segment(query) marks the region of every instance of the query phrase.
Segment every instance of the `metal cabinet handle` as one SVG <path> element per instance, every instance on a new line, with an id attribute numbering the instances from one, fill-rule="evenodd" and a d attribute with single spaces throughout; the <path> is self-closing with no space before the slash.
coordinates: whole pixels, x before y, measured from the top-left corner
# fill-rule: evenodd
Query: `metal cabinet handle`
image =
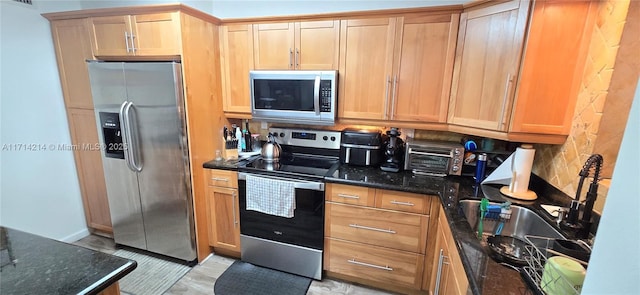
<path id="1" fill-rule="evenodd" d="M 221 181 L 228 182 L 229 180 L 228 178 L 224 178 L 212 177 L 211 180 L 217 181 Z"/>
<path id="2" fill-rule="evenodd" d="M 387 80 L 385 89 L 385 93 L 384 110 L 384 119 L 387 119 L 388 117 L 388 109 L 389 91 L 389 85 L 391 82 L 390 76 L 388 74 L 387 76 Z"/>
<path id="3" fill-rule="evenodd" d="M 360 199 L 360 197 L 355 195 L 354 195 L 338 194 L 337 196 L 339 197 L 351 199 Z"/>
<path id="4" fill-rule="evenodd" d="M 289 68 L 292 69 L 293 67 L 293 51 L 290 47 L 289 54 Z"/>
<path id="5" fill-rule="evenodd" d="M 368 230 L 381 232 L 393 234 L 396 234 L 396 231 L 389 229 L 383 229 L 371 227 L 359 225 L 357 224 L 349 224 L 349 226 L 355 228 Z"/>
<path id="6" fill-rule="evenodd" d="M 347 262 L 358 265 L 374 268 L 389 271 L 393 271 L 393 268 L 391 268 L 387 265 L 388 266 L 381 266 L 367 263 L 356 261 L 355 258 L 353 259 L 347 260 Z"/>
<path id="7" fill-rule="evenodd" d="M 233 208 L 232 206 L 233 214 L 234 228 L 236 228 L 238 224 L 238 221 L 236 217 L 236 194 L 235 190 L 232 194 L 232 202 Z"/>
<path id="8" fill-rule="evenodd" d="M 128 54 L 130 52 L 129 39 L 128 31 L 127 33 L 126 31 L 124 32 L 125 38 L 126 50 Z"/>
<path id="9" fill-rule="evenodd" d="M 299 57 L 300 53 L 298 48 L 296 48 L 295 59 L 295 61 L 296 69 L 300 69 L 299 61 Z"/>
<path id="10" fill-rule="evenodd" d="M 393 119 L 395 114 L 396 100 L 396 96 L 398 80 L 398 76 L 396 74 L 394 77 L 392 92 L 392 98 L 391 102 L 392 104 L 391 108 L 390 119 Z"/>
<path id="11" fill-rule="evenodd" d="M 131 43 L 131 48 L 133 53 L 135 54 L 136 51 L 135 44 L 134 40 L 135 36 L 132 32 L 130 35 Z"/>
<path id="12" fill-rule="evenodd" d="M 389 202 L 392 204 L 398 205 L 411 206 L 415 206 L 415 204 L 408 202 L 404 202 L 393 200 Z"/>
<path id="13" fill-rule="evenodd" d="M 450 263 L 444 261 L 445 258 L 447 258 L 444 254 L 444 250 L 440 249 L 438 261 L 438 267 L 436 277 L 436 281 L 433 294 L 438 295 L 439 293 L 441 281 L 442 272 L 442 268 L 444 264 L 448 264 Z"/>
<path id="14" fill-rule="evenodd" d="M 510 86 L 512 79 L 512 78 L 511 74 L 507 74 L 507 79 L 505 84 L 505 88 L 501 110 L 500 121 L 501 119 L 501 126 L 505 126 L 506 124 L 505 116 L 507 100 L 508 100 L 510 90 Z"/>

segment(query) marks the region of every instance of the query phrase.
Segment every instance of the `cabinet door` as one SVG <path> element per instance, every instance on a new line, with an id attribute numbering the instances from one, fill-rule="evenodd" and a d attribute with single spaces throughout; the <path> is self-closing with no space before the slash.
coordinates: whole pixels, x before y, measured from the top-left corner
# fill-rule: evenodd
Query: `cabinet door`
<path id="1" fill-rule="evenodd" d="M 546 134 L 569 134 L 575 106 L 580 88 L 592 26 L 587 24 L 596 9 L 592 6 L 598 5 L 593 1 L 539 1 L 534 4 L 524 59 L 522 64 L 523 68 L 517 94 L 510 131 L 515 132 Z"/>
<path id="2" fill-rule="evenodd" d="M 410 16 L 400 18 L 397 27 L 395 47 L 396 49 L 394 67 L 395 74 L 392 94 L 391 119 L 403 121 L 434 122 L 446 122 L 454 60 L 459 14 L 446 15 Z"/>
<path id="3" fill-rule="evenodd" d="M 59 73 L 66 107 L 71 108 L 93 109 L 93 104 L 86 61 L 93 58 L 90 41 L 89 32 L 85 19 L 72 19 L 70 20 L 58 20 L 51 23 L 54 45 L 56 52 Z"/>
<path id="4" fill-rule="evenodd" d="M 270 24 L 257 24 L 253 25 L 254 39 L 254 55 L 255 69 L 278 70 L 294 69 L 294 52 L 295 48 L 294 39 L 294 23 L 274 23 Z"/>
<path id="5" fill-rule="evenodd" d="M 240 236 L 239 213 L 237 194 L 237 190 L 210 186 L 208 187 L 207 206 L 207 213 L 209 220 L 209 244 L 212 246 L 240 252 Z"/>
<path id="6" fill-rule="evenodd" d="M 330 20 L 326 21 L 321 21 L 303 22 L 295 23 L 295 47 L 294 58 L 295 68 L 301 70 L 337 70 L 338 66 L 340 21 L 338 20 Z"/>
<path id="7" fill-rule="evenodd" d="M 223 108 L 225 113 L 242 113 L 251 114 L 250 97 L 249 72 L 253 67 L 253 37 L 251 25 L 229 25 L 221 27 L 221 59 L 222 73 L 223 95 Z"/>
<path id="8" fill-rule="evenodd" d="M 347 20 L 341 21 L 340 46 L 339 93 L 339 117 L 351 119 L 387 119 L 391 80 L 395 26 L 396 18 L 378 18 L 376 19 Z"/>
<path id="9" fill-rule="evenodd" d="M 519 67 L 520 58 L 529 5 L 529 1 L 511 1 L 466 12 L 461 15 L 450 105 L 448 117 L 448 122 L 453 124 L 499 131 L 506 131 L 513 99 L 513 92 Z"/>
<path id="10" fill-rule="evenodd" d="M 176 11 L 172 13 L 163 13 L 139 15 L 131 16 L 131 28 L 133 36 L 133 50 L 136 55 L 180 55 L 180 38 L 179 15 Z"/>
<path id="11" fill-rule="evenodd" d="M 130 20 L 129 16 L 110 16 L 106 17 L 94 17 L 89 19 L 90 27 L 91 39 L 93 50 L 95 56 L 125 56 L 134 54 L 131 48 L 130 38 L 131 31 Z"/>
<path id="12" fill-rule="evenodd" d="M 100 148 L 95 146 L 98 141 L 98 135 L 94 110 L 77 109 L 69 108 L 67 111 L 72 144 L 78 148 L 74 150 L 74 155 L 85 212 L 85 217 L 87 221 L 87 225 L 91 228 L 110 233 L 112 232 L 112 227 L 103 168 Z"/>

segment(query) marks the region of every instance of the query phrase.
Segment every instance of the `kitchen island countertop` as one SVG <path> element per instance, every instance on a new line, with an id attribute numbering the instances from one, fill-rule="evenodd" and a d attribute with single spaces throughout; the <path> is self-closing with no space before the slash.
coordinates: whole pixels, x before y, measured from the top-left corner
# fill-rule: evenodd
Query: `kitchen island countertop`
<path id="1" fill-rule="evenodd" d="M 138 265 L 135 261 L 50 239 L 5 227 L 0 227 L 1 236 L 0 259 L 1 263 L 0 284 L 0 294 L 97 294 L 110 286 L 135 269 Z"/>

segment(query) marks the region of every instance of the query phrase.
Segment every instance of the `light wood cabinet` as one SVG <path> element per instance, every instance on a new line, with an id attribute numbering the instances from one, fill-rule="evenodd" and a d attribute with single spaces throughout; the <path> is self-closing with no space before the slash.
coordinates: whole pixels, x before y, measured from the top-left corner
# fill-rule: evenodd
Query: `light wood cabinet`
<path id="1" fill-rule="evenodd" d="M 251 108 L 250 101 L 250 92 L 249 71 L 253 69 L 253 25 L 226 25 L 221 27 L 220 42 L 222 75 L 221 75 L 223 90 L 223 108 L 227 117 L 237 117 L 237 114 L 243 114 L 250 117 Z"/>
<path id="2" fill-rule="evenodd" d="M 374 18 L 376 19 L 343 20 L 341 23 L 340 44 L 339 88 L 338 115 L 339 119 L 367 119 L 378 120 L 387 119 L 389 99 L 392 81 L 392 70 L 394 38 L 396 23 L 396 18 Z"/>
<path id="3" fill-rule="evenodd" d="M 498 131 L 507 131 L 513 94 L 517 78 L 529 7 L 529 1 L 510 1 L 499 4 L 466 12 L 461 15 L 450 105 L 448 118 L 448 122 L 452 124 Z"/>
<path id="4" fill-rule="evenodd" d="M 339 41 L 339 21 L 334 20 L 257 24 L 253 24 L 254 49 L 254 55 L 255 69 L 270 70 L 326 70 L 337 69 L 338 65 Z"/>
<path id="5" fill-rule="evenodd" d="M 433 254 L 434 258 L 433 269 L 431 278 L 425 277 L 424 282 L 430 281 L 430 287 L 423 283 L 423 289 L 428 290 L 433 294 L 466 294 L 469 286 L 468 280 L 451 232 L 442 207 L 439 213 L 439 217 L 437 223 L 437 235 Z"/>
<path id="6" fill-rule="evenodd" d="M 459 13 L 449 14 L 422 14 L 393 18 L 346 20 L 341 22 L 340 86 L 339 115 L 340 119 L 354 119 L 385 120 L 411 122 L 446 122 L 450 87 L 452 74 Z"/>
<path id="7" fill-rule="evenodd" d="M 101 150 L 96 145 L 98 141 L 96 122 L 86 61 L 93 58 L 89 37 L 89 31 L 85 19 L 72 19 L 52 21 L 51 26 L 63 94 L 64 98 L 72 144 L 76 147 L 73 151 L 87 226 L 92 230 L 97 230 L 104 233 L 112 234 L 112 227 L 101 156 Z"/>
<path id="8" fill-rule="evenodd" d="M 525 141 L 541 143 L 563 143 L 569 133 L 579 90 L 596 13 L 596 1 L 572 1 L 568 0 L 536 1 L 515 0 L 493 5 L 482 5 L 470 8 L 461 15 L 448 120 L 451 131 L 516 141 Z"/>
<path id="9" fill-rule="evenodd" d="M 221 249 L 229 250 L 239 256 L 240 250 L 240 234 L 239 211 L 239 205 L 237 183 L 237 171 L 219 170 L 210 169 L 205 175 L 207 185 L 207 196 L 206 200 L 209 235 L 209 245 Z"/>
<path id="10" fill-rule="evenodd" d="M 155 56 L 176 55 L 180 55 L 180 24 L 177 12 L 167 12 L 165 13 L 95 17 L 89 18 L 91 38 L 93 49 L 95 56 Z"/>
<path id="11" fill-rule="evenodd" d="M 341 275 L 343 279 L 352 280 L 382 288 L 403 292 L 410 290 L 418 290 L 422 287 L 424 275 L 429 276 L 431 271 L 431 255 L 434 242 L 430 236 L 431 216 L 434 209 L 431 205 L 433 196 L 331 183 L 326 186 L 327 199 L 325 209 L 325 241 L 324 268 L 331 274 Z M 392 203 L 390 209 L 387 203 L 392 200 L 420 207 L 420 214 L 411 213 L 414 209 L 407 209 Z M 429 254 L 429 259 L 425 259 L 425 253 Z"/>

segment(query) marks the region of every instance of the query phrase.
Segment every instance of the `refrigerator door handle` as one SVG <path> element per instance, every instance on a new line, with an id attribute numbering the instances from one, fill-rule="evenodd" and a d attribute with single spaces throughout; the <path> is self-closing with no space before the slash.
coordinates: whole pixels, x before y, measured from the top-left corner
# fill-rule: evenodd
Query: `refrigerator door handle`
<path id="1" fill-rule="evenodd" d="M 130 153 L 130 147 L 129 149 L 130 143 L 129 136 L 128 127 L 127 125 L 128 121 L 125 115 L 126 111 L 124 110 L 128 107 L 129 103 L 128 101 L 124 101 L 121 105 L 119 112 L 119 118 L 121 127 L 123 146 L 125 150 L 125 161 L 127 166 L 130 170 L 135 171 L 132 161 L 132 157 Z"/>
<path id="2" fill-rule="evenodd" d="M 137 135 L 131 126 L 135 124 L 131 120 L 131 110 L 133 107 L 133 102 L 128 102 L 128 104 L 124 109 L 124 118 L 126 122 L 125 128 L 127 129 L 126 134 L 128 138 L 128 143 L 126 147 L 127 148 L 127 152 L 130 156 L 130 169 L 135 172 L 139 172 L 142 171 L 142 164 L 138 162 L 140 162 L 141 155 L 139 153 L 139 149 L 137 145 Z"/>

